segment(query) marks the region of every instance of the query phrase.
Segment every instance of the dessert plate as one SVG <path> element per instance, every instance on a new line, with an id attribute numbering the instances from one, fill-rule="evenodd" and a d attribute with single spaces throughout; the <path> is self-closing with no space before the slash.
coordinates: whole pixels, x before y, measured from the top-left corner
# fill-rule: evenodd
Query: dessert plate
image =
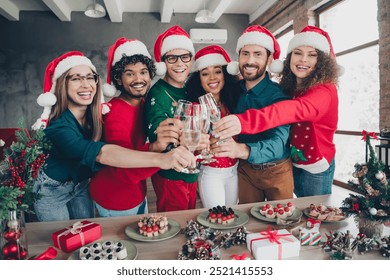
<path id="1" fill-rule="evenodd" d="M 276 223 L 277 222 L 277 218 L 268 218 L 260 213 L 259 211 L 262 206 L 268 203 L 271 204 L 272 208 L 273 207 L 277 204 L 273 204 L 268 202 L 267 203 L 263 203 L 252 207 L 250 211 L 251 215 L 257 219 L 268 222 Z M 300 209 L 296 208 L 295 208 L 291 216 L 290 216 L 283 220 L 290 221 L 288 220 L 292 221 L 300 219 L 302 216 L 302 212 Z"/>
<path id="2" fill-rule="evenodd" d="M 117 240 L 111 242 L 121 242 L 126 248 L 127 252 L 127 256 L 124 260 L 135 260 L 138 254 L 138 250 L 136 246 L 131 242 L 127 240 Z M 68 257 L 68 260 L 80 260 L 79 255 L 79 250 L 80 249 L 76 250 Z M 99 243 L 103 243 L 109 240 L 104 240 L 106 241 L 98 241 Z"/>
<path id="3" fill-rule="evenodd" d="M 321 219 L 317 217 L 313 216 L 309 214 L 310 212 L 310 208 L 308 207 L 303 210 L 304 215 L 310 218 L 312 218 L 318 220 L 322 222 L 329 222 L 327 223 L 334 222 L 339 222 L 344 220 L 348 217 L 345 216 L 341 219 L 335 220 L 331 220 Z"/>
<path id="4" fill-rule="evenodd" d="M 233 209 L 235 215 L 235 219 L 232 223 L 226 224 L 212 223 L 207 220 L 209 213 L 208 211 L 203 212 L 197 216 L 197 220 L 201 225 L 215 229 L 227 229 L 236 228 L 241 226 L 245 224 L 249 221 L 249 216 L 245 213 L 241 211 Z"/>
<path id="5" fill-rule="evenodd" d="M 130 238 L 138 241 L 149 242 L 155 242 L 165 240 L 173 237 L 179 233 L 181 228 L 180 229 L 180 224 L 176 221 L 172 219 L 168 218 L 168 230 L 164 233 L 157 236 L 149 237 L 142 235 L 138 232 L 138 222 L 132 223 L 134 224 L 128 225 L 125 229 L 125 234 Z"/>

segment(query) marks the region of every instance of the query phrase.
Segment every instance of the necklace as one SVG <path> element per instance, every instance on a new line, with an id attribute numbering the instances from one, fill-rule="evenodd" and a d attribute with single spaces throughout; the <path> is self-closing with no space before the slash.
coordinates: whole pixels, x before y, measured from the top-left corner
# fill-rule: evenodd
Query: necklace
<path id="1" fill-rule="evenodd" d="M 165 94 L 172 100 L 172 106 L 175 107 L 177 106 L 177 101 L 164 89 Z"/>

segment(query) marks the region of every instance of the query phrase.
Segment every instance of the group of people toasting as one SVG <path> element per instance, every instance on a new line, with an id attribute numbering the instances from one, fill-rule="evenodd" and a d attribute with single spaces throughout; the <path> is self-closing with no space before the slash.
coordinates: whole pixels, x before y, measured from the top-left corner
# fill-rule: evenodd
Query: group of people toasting
<path id="1" fill-rule="evenodd" d="M 91 60 L 79 51 L 68 52 L 48 63 L 44 78 L 44 92 L 38 98 L 38 104 L 44 107 L 43 113 L 34 125 L 34 129 L 43 129 L 52 146 L 49 156 L 34 185 L 34 191 L 42 195 L 34 204 L 37 219 L 44 221 L 91 218 L 97 214 L 104 217 L 143 214 L 148 213 L 146 178 L 150 177 L 157 199 L 157 212 L 195 209 L 198 192 L 204 207 L 209 207 L 292 198 L 294 193 L 298 196 L 330 194 L 333 179 L 335 150 L 333 139 L 338 119 L 337 81 L 339 70 L 329 35 L 319 27 L 307 26 L 290 41 L 284 63 L 280 59 L 280 46 L 271 32 L 260 25 L 249 26 L 238 39 L 236 50 L 238 61 L 232 61 L 225 49 L 216 45 L 205 46 L 196 52 L 187 31 L 176 25 L 161 33 L 155 41 L 153 59 L 144 43 L 136 39 L 120 38 L 108 49 L 107 78 L 104 85 Z M 192 123 L 198 110 L 202 110 L 210 125 L 200 122 L 196 141 L 192 139 Z M 190 108 L 183 114 L 176 113 L 184 103 Z M 271 73 L 278 77 L 279 83 L 271 79 Z M 151 86 L 152 78 L 161 77 Z M 213 104 L 206 102 L 206 95 Z M 104 96 L 111 99 L 106 103 Z"/>

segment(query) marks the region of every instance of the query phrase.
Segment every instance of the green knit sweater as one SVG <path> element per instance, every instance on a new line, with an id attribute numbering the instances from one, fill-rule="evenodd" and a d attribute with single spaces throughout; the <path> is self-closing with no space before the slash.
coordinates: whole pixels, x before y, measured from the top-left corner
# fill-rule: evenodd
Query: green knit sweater
<path id="1" fill-rule="evenodd" d="M 159 124 L 168 117 L 172 118 L 174 114 L 176 102 L 180 99 L 186 99 L 186 92 L 185 88 L 177 88 L 169 84 L 161 78 L 153 85 L 148 94 L 146 100 L 144 110 L 145 116 L 146 134 L 150 143 L 156 142 L 157 136 L 155 131 Z M 196 182 L 198 174 L 188 174 L 177 172 L 172 169 L 170 170 L 160 170 L 159 173 L 162 177 L 173 180 L 182 180 L 188 183 Z"/>

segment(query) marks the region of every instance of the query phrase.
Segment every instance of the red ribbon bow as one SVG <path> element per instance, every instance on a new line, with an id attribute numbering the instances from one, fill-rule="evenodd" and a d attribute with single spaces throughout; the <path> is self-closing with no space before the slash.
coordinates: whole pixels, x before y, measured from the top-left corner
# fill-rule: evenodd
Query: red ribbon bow
<path id="1" fill-rule="evenodd" d="M 33 260 L 49 260 L 53 259 L 57 256 L 57 252 L 53 247 L 49 247 L 48 249 L 39 255 L 33 258 Z"/>
<path id="2" fill-rule="evenodd" d="M 361 140 L 367 141 L 367 137 L 370 137 L 376 139 L 374 140 L 379 140 L 379 139 L 375 133 L 376 132 L 368 132 L 364 130 L 363 129 L 362 134 L 363 136 Z"/>
<path id="3" fill-rule="evenodd" d="M 288 236 L 292 236 L 293 235 L 289 233 L 285 234 L 278 234 L 278 230 L 271 230 L 271 228 L 272 227 L 268 226 L 267 231 L 263 231 L 259 233 L 265 237 L 255 238 L 250 241 L 250 251 L 253 252 L 253 250 L 252 246 L 254 241 L 268 239 L 270 243 L 274 243 L 278 244 L 278 259 L 281 259 L 282 257 L 282 249 L 281 242 L 278 240 L 283 239 L 284 239 L 288 241 L 292 241 L 292 239 L 286 237 Z"/>
<path id="4" fill-rule="evenodd" d="M 246 260 L 248 256 L 248 255 L 245 251 L 243 254 L 239 255 L 234 254 L 230 256 L 231 259 L 236 260 Z"/>

